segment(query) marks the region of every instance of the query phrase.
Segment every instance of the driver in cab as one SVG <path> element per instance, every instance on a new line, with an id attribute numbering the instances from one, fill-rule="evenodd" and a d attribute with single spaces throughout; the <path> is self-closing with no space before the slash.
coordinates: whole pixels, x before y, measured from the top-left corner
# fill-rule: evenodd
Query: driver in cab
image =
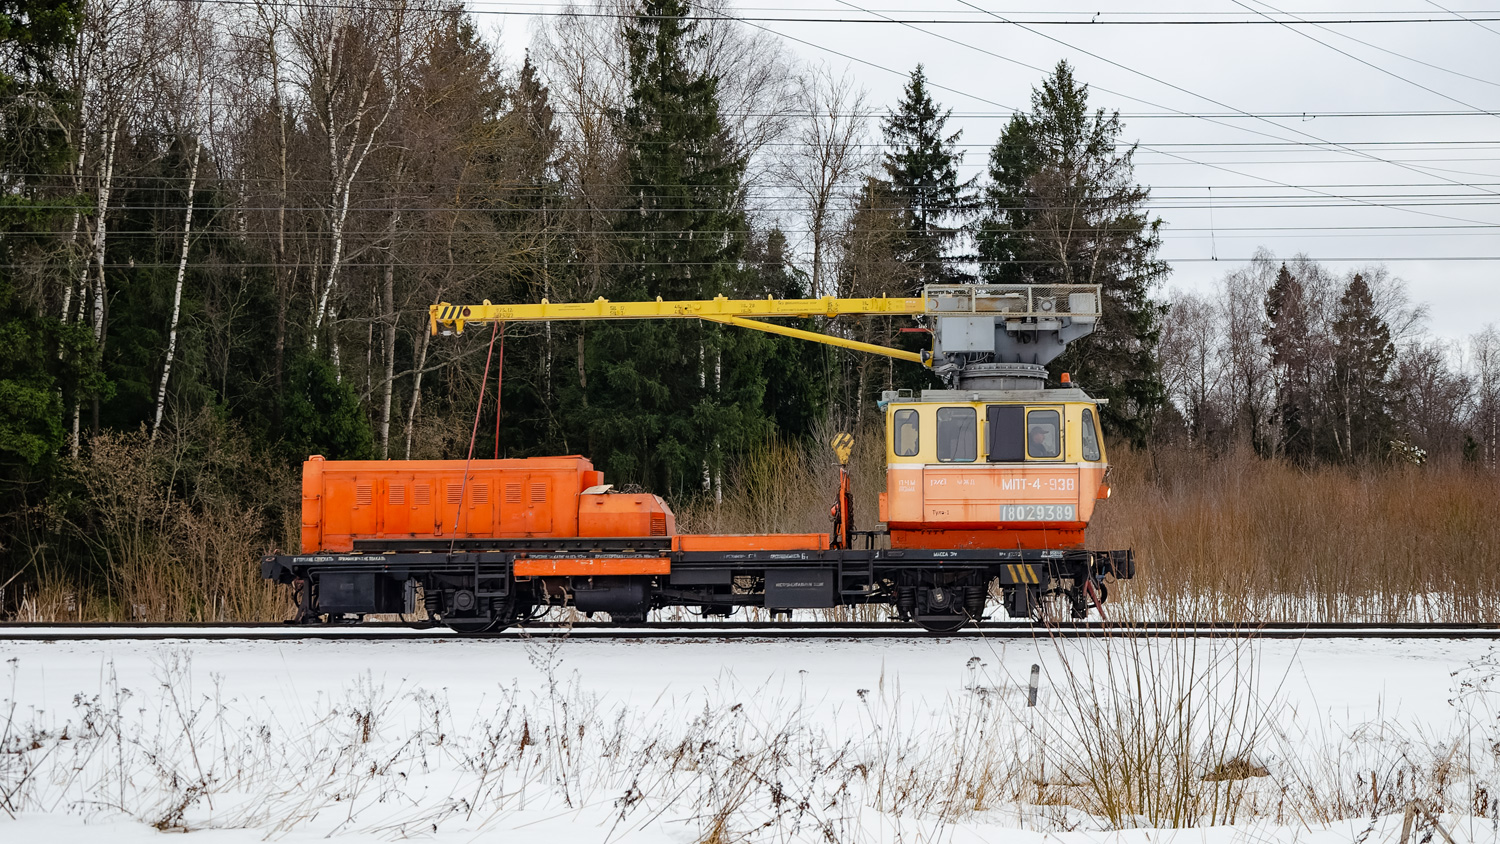
<path id="1" fill-rule="evenodd" d="M 1044 424 L 1034 424 L 1029 426 L 1027 451 L 1029 456 L 1033 458 L 1042 458 L 1053 457 L 1057 455 L 1055 431 L 1053 426 Z"/>

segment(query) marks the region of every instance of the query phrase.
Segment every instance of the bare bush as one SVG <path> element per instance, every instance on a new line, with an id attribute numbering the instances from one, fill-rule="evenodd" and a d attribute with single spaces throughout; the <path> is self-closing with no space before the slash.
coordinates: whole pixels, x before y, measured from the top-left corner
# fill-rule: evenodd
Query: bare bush
<path id="1" fill-rule="evenodd" d="M 247 444 L 217 426 L 210 416 L 202 416 L 185 428 L 175 426 L 156 439 L 143 429 L 133 433 L 102 433 L 90 439 L 84 457 L 72 470 L 85 495 L 73 511 L 56 514 L 72 522 L 75 535 L 90 543 L 107 585 L 105 596 L 87 596 L 81 586 L 61 578 L 21 613 L 36 620 L 191 621 L 279 620 L 288 617 L 291 609 L 284 592 L 260 577 L 258 558 L 278 545 L 267 523 L 268 510 L 293 511 L 287 493 L 275 494 L 276 487 L 291 489 L 289 473 L 264 470 L 249 453 Z M 78 594 L 79 607 L 59 606 L 58 594 Z M 242 494 L 260 498 L 266 504 L 246 506 Z"/>

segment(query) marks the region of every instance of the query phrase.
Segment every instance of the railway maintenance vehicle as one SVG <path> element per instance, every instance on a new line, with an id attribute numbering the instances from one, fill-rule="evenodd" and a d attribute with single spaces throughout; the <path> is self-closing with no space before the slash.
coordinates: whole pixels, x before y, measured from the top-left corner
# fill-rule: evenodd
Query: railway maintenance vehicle
<path id="1" fill-rule="evenodd" d="M 879 528 L 855 530 L 847 464 L 853 439 L 843 433 L 832 444 L 842 466 L 828 533 L 729 535 L 679 534 L 671 508 L 657 495 L 616 491 L 584 456 L 418 461 L 330 461 L 314 455 L 303 464 L 301 553 L 264 556 L 263 576 L 295 587 L 301 623 L 355 621 L 372 614 L 426 614 L 458 632 L 480 633 L 529 622 L 562 605 L 621 624 L 644 621 L 652 610 L 680 606 L 705 616 L 726 616 L 750 606 L 779 616 L 800 610 L 866 605 L 888 605 L 895 617 L 933 632 L 950 632 L 984 617 L 993 591 L 1006 614 L 1024 620 L 1101 610 L 1111 582 L 1135 576 L 1131 550 L 1086 550 L 1083 535 L 1097 502 L 1110 496 L 1098 401 L 1063 375 L 1059 386 L 1047 387 L 1047 366 L 1073 341 L 1092 333 L 1102 315 L 1102 289 L 1096 285 L 927 285 L 921 297 L 670 301 L 455 305 L 442 302 L 429 310 L 434 335 L 494 323 L 610 319 L 699 319 L 894 357 L 932 369 L 944 389 L 884 391 L 878 404 L 885 419 L 886 489 L 879 496 Z M 763 321 L 776 317 L 913 316 L 932 337 L 932 349 L 913 353 Z"/>

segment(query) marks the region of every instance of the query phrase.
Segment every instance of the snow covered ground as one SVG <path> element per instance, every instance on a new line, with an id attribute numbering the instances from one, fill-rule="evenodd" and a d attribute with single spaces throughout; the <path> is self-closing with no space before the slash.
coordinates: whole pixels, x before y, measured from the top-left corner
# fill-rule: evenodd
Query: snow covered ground
<path id="1" fill-rule="evenodd" d="M 941 640 L 553 640 L 5 642 L 0 694 L 0 841 L 134 841 L 186 829 L 205 842 L 339 840 L 718 842 L 741 841 L 1396 842 L 1408 803 L 1424 800 L 1458 842 L 1499 840 L 1500 656 L 1489 641 Z M 1031 665 L 1041 665 L 1037 707 L 1026 706 Z"/>

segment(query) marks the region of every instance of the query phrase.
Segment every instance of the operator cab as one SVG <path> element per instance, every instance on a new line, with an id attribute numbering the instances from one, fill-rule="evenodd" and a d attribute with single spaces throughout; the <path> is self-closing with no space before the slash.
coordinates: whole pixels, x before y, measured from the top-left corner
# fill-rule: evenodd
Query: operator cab
<path id="1" fill-rule="evenodd" d="M 1068 387 L 1042 390 L 927 390 L 917 396 L 907 391 L 887 391 L 881 401 L 887 420 L 887 491 L 880 496 L 880 518 L 889 528 L 893 547 L 992 547 L 1066 549 L 1080 546 L 1096 500 L 1109 494 L 1104 482 L 1107 464 L 1098 422 L 1098 403 L 1081 389 Z"/>

